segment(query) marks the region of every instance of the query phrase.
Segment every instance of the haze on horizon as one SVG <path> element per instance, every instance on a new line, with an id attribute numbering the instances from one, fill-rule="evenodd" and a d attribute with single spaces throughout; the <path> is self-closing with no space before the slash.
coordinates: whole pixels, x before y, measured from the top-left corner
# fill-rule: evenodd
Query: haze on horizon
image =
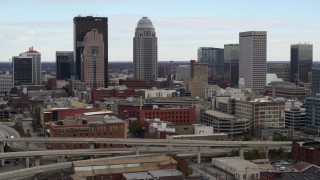
<path id="1" fill-rule="evenodd" d="M 268 60 L 290 60 L 290 44 L 310 42 L 313 46 L 313 60 L 320 60 L 320 13 L 318 9 L 320 1 L 314 0 L 296 1 L 284 0 L 280 1 L 272 0 L 257 3 L 253 0 L 240 1 L 228 0 L 222 1 L 200 0 L 80 0 L 17 0 L 13 1 L 0 1 L 1 9 L 0 13 L 1 17 L 0 24 L 0 61 L 7 61 L 22 52 L 26 52 L 31 45 L 42 54 L 42 61 L 55 61 L 55 51 L 64 51 L 73 50 L 73 17 L 80 15 L 104 16 L 109 18 L 109 61 L 132 61 L 133 38 L 136 25 L 141 17 L 146 16 L 153 22 L 158 38 L 158 61 L 174 61 L 196 59 L 198 47 L 214 47 L 223 48 L 224 44 L 238 43 L 239 37 L 239 32 L 255 30 L 267 31 L 268 49 Z"/>

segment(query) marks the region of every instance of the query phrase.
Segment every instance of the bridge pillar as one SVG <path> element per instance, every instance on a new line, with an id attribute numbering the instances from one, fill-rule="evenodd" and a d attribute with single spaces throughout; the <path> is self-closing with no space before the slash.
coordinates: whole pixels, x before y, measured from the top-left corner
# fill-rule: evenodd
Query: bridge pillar
<path id="1" fill-rule="evenodd" d="M 140 154 L 140 147 L 138 146 L 134 146 L 135 150 L 135 154 L 138 155 Z"/>
<path id="2" fill-rule="evenodd" d="M 29 142 L 26 142 L 26 151 L 29 151 Z"/>
<path id="3" fill-rule="evenodd" d="M 57 159 L 57 163 L 61 163 L 65 162 L 65 156 L 58 156 Z"/>
<path id="4" fill-rule="evenodd" d="M 239 157 L 243 159 L 244 159 L 244 151 L 243 147 L 240 147 L 239 150 Z"/>
<path id="5" fill-rule="evenodd" d="M 268 155 L 269 151 L 269 150 L 268 146 L 265 146 L 265 159 L 269 159 Z"/>
<path id="6" fill-rule="evenodd" d="M 199 166 L 201 163 L 201 151 L 200 147 L 198 147 L 197 154 L 197 162 Z"/>
<path id="7" fill-rule="evenodd" d="M 95 148 L 95 144 L 96 143 L 92 142 L 90 144 L 90 149 L 94 150 L 93 149 Z M 90 159 L 94 159 L 94 155 L 92 155 L 91 154 Z"/>
<path id="8" fill-rule="evenodd" d="M 0 153 L 4 153 L 4 143 L 2 142 L 0 142 Z M 2 159 L 1 160 L 1 166 L 4 166 L 4 161 L 6 160 Z"/>
<path id="9" fill-rule="evenodd" d="M 34 165 L 35 167 L 40 166 L 40 164 L 41 156 L 35 156 L 34 159 Z"/>
<path id="10" fill-rule="evenodd" d="M 26 157 L 26 162 L 25 160 L 26 164 L 26 168 L 29 168 L 30 160 L 30 158 L 28 157 Z"/>

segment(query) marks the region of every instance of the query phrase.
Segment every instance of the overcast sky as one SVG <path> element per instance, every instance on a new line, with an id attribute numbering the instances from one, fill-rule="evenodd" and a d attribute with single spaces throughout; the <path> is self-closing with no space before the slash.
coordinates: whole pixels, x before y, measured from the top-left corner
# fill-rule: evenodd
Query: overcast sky
<path id="1" fill-rule="evenodd" d="M 309 42 L 313 44 L 314 60 L 320 60 L 320 0 L 206 0 L 0 0 L 0 61 L 7 61 L 22 52 L 27 51 L 30 46 L 42 53 L 42 61 L 55 61 L 55 51 L 73 50 L 73 17 L 80 15 L 104 16 L 109 18 L 109 61 L 132 61 L 133 38 L 136 25 L 141 17 L 146 16 L 153 22 L 158 38 L 158 60 L 173 60 L 173 61 L 196 59 L 198 47 L 214 47 L 223 48 L 224 44 L 238 43 L 239 32 L 255 30 L 267 31 L 268 48 L 267 52 L 268 60 L 290 60 L 290 44 Z"/>

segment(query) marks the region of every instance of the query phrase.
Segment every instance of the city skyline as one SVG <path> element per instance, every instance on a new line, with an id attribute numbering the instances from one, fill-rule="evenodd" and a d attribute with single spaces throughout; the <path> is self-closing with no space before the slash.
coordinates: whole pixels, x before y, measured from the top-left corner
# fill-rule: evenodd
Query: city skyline
<path id="1" fill-rule="evenodd" d="M 3 18 L 0 22 L 0 37 L 1 45 L 0 61 L 8 61 L 12 56 L 20 53 L 32 46 L 42 54 L 42 61 L 55 61 L 55 51 L 68 51 L 73 49 L 73 18 L 79 15 L 84 16 L 90 15 L 108 17 L 109 21 L 109 61 L 133 61 L 132 39 L 138 20 L 145 16 L 149 17 L 157 28 L 158 44 L 158 61 L 186 61 L 197 58 L 197 48 L 202 47 L 208 47 L 223 48 L 224 44 L 232 44 L 239 43 L 238 33 L 245 31 L 268 31 L 267 61 L 278 60 L 290 61 L 290 48 L 291 44 L 310 42 L 314 47 L 313 57 L 314 61 L 320 60 L 320 34 L 318 30 L 320 25 L 318 21 L 320 14 L 317 9 L 320 2 L 313 0 L 305 2 L 294 2 L 287 0 L 278 2 L 274 0 L 257 4 L 251 0 L 241 2 L 228 0 L 223 2 L 206 0 L 196 1 L 188 0 L 184 1 L 180 0 L 165 1 L 154 0 L 150 1 L 144 0 L 131 1 L 127 0 L 32 0 L 28 1 L 22 0 L 17 0 L 11 2 L 5 1 L 0 3 L 3 8 L 0 14 Z"/>

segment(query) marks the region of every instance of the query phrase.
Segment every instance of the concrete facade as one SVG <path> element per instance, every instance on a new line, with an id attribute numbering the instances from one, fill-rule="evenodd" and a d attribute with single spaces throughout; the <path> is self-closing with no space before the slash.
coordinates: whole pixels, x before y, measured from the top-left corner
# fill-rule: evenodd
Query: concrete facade
<path id="1" fill-rule="evenodd" d="M 13 86 L 13 77 L 8 71 L 3 74 L 0 74 L 0 93 L 1 91 L 8 92 Z"/>
<path id="2" fill-rule="evenodd" d="M 263 92 L 264 88 L 266 84 L 266 73 L 267 69 L 266 65 L 267 57 L 267 31 L 250 31 L 248 32 L 240 32 L 239 35 L 239 78 L 244 78 L 245 84 L 245 88 L 250 88 L 256 92 Z"/>
<path id="3" fill-rule="evenodd" d="M 193 97 L 205 98 L 205 88 L 207 84 L 208 86 L 208 64 L 206 63 L 196 62 L 193 60 L 191 60 L 190 63 L 190 78 L 188 82 L 187 83 L 187 91 L 190 92 Z"/>
<path id="4" fill-rule="evenodd" d="M 134 78 L 137 79 L 152 80 L 156 80 L 158 76 L 158 54 L 157 39 L 155 29 L 152 24 L 151 20 L 146 17 L 141 18 L 138 23 L 135 31 L 135 35 L 133 39 L 133 52 L 134 74 Z"/>

